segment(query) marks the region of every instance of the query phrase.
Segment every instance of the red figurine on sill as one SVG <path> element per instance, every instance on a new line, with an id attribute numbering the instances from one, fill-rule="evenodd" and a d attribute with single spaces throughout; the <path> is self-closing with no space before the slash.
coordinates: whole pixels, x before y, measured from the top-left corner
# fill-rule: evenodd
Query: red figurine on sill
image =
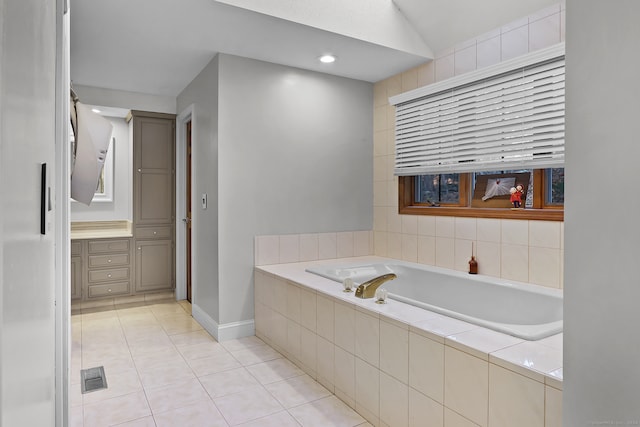
<path id="1" fill-rule="evenodd" d="M 511 195 L 510 197 L 510 201 L 513 205 L 514 208 L 521 208 L 523 189 L 522 185 L 518 184 L 516 187 L 512 187 L 510 190 Z"/>

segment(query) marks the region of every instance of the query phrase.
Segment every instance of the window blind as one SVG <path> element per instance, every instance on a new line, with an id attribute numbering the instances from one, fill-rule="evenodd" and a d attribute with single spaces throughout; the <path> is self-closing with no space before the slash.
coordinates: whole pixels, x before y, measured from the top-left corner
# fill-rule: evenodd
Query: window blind
<path id="1" fill-rule="evenodd" d="M 391 102 L 396 106 L 396 152 L 395 175 L 408 175 L 560 167 L 564 165 L 564 141 L 565 77 L 564 45 L 559 56 L 557 48 L 500 64 L 492 68 L 447 81 L 392 98 Z"/>

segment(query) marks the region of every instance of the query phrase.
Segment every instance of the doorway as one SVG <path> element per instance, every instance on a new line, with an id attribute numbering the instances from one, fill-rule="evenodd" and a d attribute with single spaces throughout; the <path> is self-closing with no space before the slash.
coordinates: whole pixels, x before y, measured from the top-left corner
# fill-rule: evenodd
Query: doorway
<path id="1" fill-rule="evenodd" d="M 192 161 L 195 148 L 197 125 L 195 118 L 194 104 L 179 113 L 176 119 L 176 240 L 176 300 L 182 300 L 186 299 L 193 304 L 197 299 L 197 284 L 193 280 L 193 271 L 198 267 L 194 265 L 192 248 L 195 243 L 197 227 L 193 225 L 198 221 L 193 216 L 193 198 L 194 184 L 193 177 L 196 172 L 196 166 Z"/>
<path id="2" fill-rule="evenodd" d="M 186 228 L 185 232 L 186 248 L 186 298 L 191 304 L 192 300 L 192 285 L 191 281 L 192 275 L 191 261 L 192 255 L 192 198 L 192 152 L 192 123 L 190 119 L 186 124 L 186 136 L 185 134 L 186 150 L 186 174 L 185 209 L 186 213 L 185 218 Z"/>

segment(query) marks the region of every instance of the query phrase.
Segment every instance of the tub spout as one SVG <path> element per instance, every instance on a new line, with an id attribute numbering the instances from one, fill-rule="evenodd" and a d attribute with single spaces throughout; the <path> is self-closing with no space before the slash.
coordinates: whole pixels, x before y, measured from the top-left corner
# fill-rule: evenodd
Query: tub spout
<path id="1" fill-rule="evenodd" d="M 374 297 L 376 291 L 379 286 L 388 281 L 395 279 L 397 276 L 393 273 L 389 273 L 374 278 L 360 284 L 357 288 L 355 294 L 356 297 L 364 299 Z"/>

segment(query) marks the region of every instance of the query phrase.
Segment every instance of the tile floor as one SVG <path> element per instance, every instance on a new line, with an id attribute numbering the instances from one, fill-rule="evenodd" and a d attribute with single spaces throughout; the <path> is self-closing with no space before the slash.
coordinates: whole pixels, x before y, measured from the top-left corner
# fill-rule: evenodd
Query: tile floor
<path id="1" fill-rule="evenodd" d="M 160 301 L 142 305 L 117 307 L 106 311 L 95 309 L 72 315 L 72 376 L 70 392 L 72 427 L 94 427 L 109 426 L 148 427 L 279 426 L 327 427 L 334 426 L 368 426 L 364 419 L 315 381 L 258 338 L 252 337 L 218 343 L 191 317 L 191 305 L 185 301 Z M 108 389 L 81 394 L 80 369 L 104 365 Z"/>

